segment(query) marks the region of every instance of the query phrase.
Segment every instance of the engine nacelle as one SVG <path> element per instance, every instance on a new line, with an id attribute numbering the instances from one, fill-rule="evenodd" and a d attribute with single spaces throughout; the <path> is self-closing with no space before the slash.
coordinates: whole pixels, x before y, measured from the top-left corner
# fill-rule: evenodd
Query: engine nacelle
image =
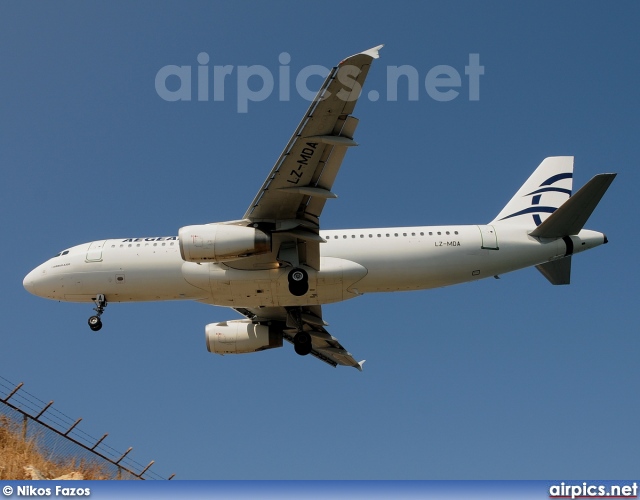
<path id="1" fill-rule="evenodd" d="M 243 257 L 270 252 L 270 237 L 260 230 L 250 227 L 220 224 L 208 224 L 204 225 L 185 226 L 179 230 L 179 245 L 182 259 L 189 262 L 221 262 L 235 260 Z"/>
<path id="2" fill-rule="evenodd" d="M 260 351 L 273 348 L 282 347 L 283 343 L 283 337 L 282 332 L 272 326 L 254 324 L 249 320 L 234 320 L 223 322 L 210 324 L 206 326 L 206 338 L 207 348 L 209 352 L 223 355 L 226 354 L 240 354 Z"/>

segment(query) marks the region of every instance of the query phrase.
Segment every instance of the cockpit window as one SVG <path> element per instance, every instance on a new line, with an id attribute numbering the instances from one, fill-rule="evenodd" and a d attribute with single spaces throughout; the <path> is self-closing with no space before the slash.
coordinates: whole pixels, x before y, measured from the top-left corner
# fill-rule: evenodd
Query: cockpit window
<path id="1" fill-rule="evenodd" d="M 52 257 L 55 258 L 61 256 L 63 256 L 69 254 L 69 250 L 66 250 L 62 252 L 57 254 L 54 256 Z"/>
<path id="2" fill-rule="evenodd" d="M 63 256 L 68 254 L 69 252 L 69 250 L 65 250 L 67 251 L 63 251 L 61 254 L 62 256 L 63 254 Z"/>

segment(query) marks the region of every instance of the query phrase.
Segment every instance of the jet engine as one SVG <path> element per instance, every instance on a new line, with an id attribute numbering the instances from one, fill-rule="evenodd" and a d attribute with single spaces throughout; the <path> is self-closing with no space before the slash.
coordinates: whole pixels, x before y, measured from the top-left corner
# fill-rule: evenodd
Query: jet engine
<path id="1" fill-rule="evenodd" d="M 179 245 L 182 259 L 189 262 L 221 262 L 235 260 L 243 257 L 270 252 L 270 237 L 260 230 L 250 227 L 220 224 L 208 224 L 204 225 L 185 226 L 179 230 Z"/>
<path id="2" fill-rule="evenodd" d="M 238 354 L 254 352 L 283 346 L 283 337 L 282 332 L 275 327 L 264 325 L 254 324 L 249 320 L 233 320 L 219 323 L 210 324 L 206 326 L 206 338 L 207 348 L 209 352 L 223 355 L 226 354 Z"/>

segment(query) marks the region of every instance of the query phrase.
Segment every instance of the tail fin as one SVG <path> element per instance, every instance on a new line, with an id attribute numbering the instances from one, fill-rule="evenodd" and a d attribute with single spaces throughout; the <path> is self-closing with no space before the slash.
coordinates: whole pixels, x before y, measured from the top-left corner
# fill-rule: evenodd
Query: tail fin
<path id="1" fill-rule="evenodd" d="M 490 224 L 503 224 L 520 225 L 534 228 L 538 226 L 558 208 L 571 196 L 573 179 L 573 156 L 546 157 L 542 162 L 509 202 Z"/>

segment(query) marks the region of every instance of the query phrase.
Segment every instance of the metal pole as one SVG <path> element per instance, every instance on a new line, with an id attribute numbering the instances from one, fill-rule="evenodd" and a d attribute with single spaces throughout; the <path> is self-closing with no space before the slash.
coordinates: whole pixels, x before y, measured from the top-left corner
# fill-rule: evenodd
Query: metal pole
<path id="1" fill-rule="evenodd" d="M 6 402 L 24 385 L 21 381 L 14 389 L 3 401 Z"/>
<path id="2" fill-rule="evenodd" d="M 83 418 L 79 418 L 64 434 L 65 437 L 79 424 L 82 419 Z"/>
<path id="3" fill-rule="evenodd" d="M 35 418 L 35 420 L 38 420 L 41 416 L 54 402 L 52 399 L 40 412 Z"/>
<path id="4" fill-rule="evenodd" d="M 91 451 L 95 450 L 95 449 L 108 435 L 108 433 L 105 433 L 99 440 L 91 449 Z"/>
<path id="5" fill-rule="evenodd" d="M 114 463 L 119 464 L 125 457 L 133 448 L 131 447 L 129 447 L 127 451 L 120 457 L 121 458 Z"/>
<path id="6" fill-rule="evenodd" d="M 139 476 L 143 476 L 148 469 L 153 465 L 155 461 L 152 460 L 146 467 L 139 475 Z"/>

